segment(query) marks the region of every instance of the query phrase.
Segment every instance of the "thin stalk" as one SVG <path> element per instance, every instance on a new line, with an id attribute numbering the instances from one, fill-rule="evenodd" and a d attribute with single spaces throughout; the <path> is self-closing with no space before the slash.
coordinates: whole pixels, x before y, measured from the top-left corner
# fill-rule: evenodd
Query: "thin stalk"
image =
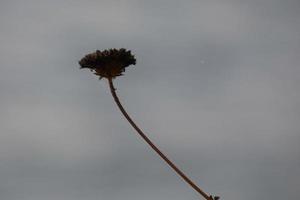
<path id="1" fill-rule="evenodd" d="M 115 91 L 115 89 L 113 83 L 112 78 L 108 78 L 109 85 L 111 93 L 117 105 L 124 116 L 128 121 L 131 125 L 137 132 L 153 150 L 170 166 L 179 176 L 195 190 L 207 200 L 213 200 L 212 196 L 210 196 L 207 194 L 201 189 L 189 178 L 169 159 L 166 155 L 161 152 L 158 148 L 143 132 L 135 123 L 131 118 L 123 107 Z"/>

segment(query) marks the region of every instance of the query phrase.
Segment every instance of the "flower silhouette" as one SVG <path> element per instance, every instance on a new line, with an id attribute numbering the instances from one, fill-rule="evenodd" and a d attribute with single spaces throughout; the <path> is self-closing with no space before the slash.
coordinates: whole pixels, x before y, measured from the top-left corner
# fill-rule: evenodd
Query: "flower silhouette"
<path id="1" fill-rule="evenodd" d="M 88 68 L 92 70 L 97 75 L 101 78 L 103 77 L 108 78 L 114 78 L 117 76 L 121 76 L 127 66 L 131 65 L 135 65 L 136 64 L 136 60 L 132 54 L 131 55 L 131 51 L 127 51 L 126 49 L 122 48 L 118 50 L 116 49 L 112 49 L 101 51 L 97 50 L 96 52 L 89 54 L 88 54 L 79 61 L 79 65 L 83 68 Z"/>
<path id="2" fill-rule="evenodd" d="M 127 50 L 123 48 L 118 50 L 116 49 L 111 49 L 102 51 L 102 52 L 98 50 L 94 53 L 88 54 L 79 61 L 81 68 L 88 68 L 101 78 L 103 77 L 107 78 L 109 85 L 110 90 L 115 102 L 123 115 L 131 125 L 150 147 L 171 167 L 182 179 L 201 195 L 207 200 L 218 200 L 220 197 L 212 197 L 207 194 L 199 187 L 182 171 L 155 145 L 148 137 L 137 125 L 131 118 L 122 105 L 116 93 L 113 83 L 113 78 L 121 75 L 129 65 L 136 65 L 136 60 L 129 50 L 128 52 Z"/>

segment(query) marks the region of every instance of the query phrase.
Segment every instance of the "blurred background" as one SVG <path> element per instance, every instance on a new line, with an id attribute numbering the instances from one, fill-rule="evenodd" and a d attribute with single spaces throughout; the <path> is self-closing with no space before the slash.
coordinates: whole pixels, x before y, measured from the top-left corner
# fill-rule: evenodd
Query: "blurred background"
<path id="1" fill-rule="evenodd" d="M 0 0 L 0 200 L 118 200 L 150 200 L 154 199 L 173 200 L 202 199 L 168 167 L 137 135 L 120 114 L 110 94 L 106 80 L 100 80 L 88 70 L 79 70 L 78 62 L 85 54 L 109 48 L 129 48 L 137 59 L 137 65 L 127 68 L 125 75 L 115 80 L 117 91 L 126 109 L 154 142 L 207 193 L 220 196 L 223 200 L 284 199 L 300 199 L 299 189 L 300 181 L 300 95 L 299 91 L 300 79 L 300 2 L 296 0 L 187 0 L 183 1 L 169 0 L 25 0 Z"/>

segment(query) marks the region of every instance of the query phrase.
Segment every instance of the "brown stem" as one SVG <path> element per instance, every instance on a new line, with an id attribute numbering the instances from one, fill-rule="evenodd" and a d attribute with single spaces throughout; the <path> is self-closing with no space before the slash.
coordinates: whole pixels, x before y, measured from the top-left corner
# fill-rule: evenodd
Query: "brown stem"
<path id="1" fill-rule="evenodd" d="M 108 80 L 110 88 L 111 93 L 117 105 L 124 116 L 132 126 L 138 133 L 154 151 L 182 178 L 195 190 L 207 200 L 213 200 L 212 196 L 207 195 L 202 189 L 201 189 L 189 178 L 171 161 L 167 158 L 167 156 L 162 153 L 154 144 L 142 131 L 135 123 L 127 113 L 120 102 L 120 101 L 115 91 L 115 87 L 114 89 L 112 78 L 108 78 Z"/>

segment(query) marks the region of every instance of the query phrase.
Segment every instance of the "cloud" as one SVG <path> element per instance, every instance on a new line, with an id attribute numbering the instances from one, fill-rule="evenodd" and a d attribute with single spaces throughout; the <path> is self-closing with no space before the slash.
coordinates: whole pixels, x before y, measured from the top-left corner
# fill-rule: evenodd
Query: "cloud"
<path id="1" fill-rule="evenodd" d="M 291 199 L 300 198 L 296 187 L 299 183 L 299 99 L 298 87 L 299 83 L 299 6 L 297 1 L 274 1 L 269 0 L 249 2 L 239 1 L 83 1 L 1 1 L 0 14 L 1 35 L 0 60 L 0 151 L 1 167 L 0 196 L 4 199 L 120 199 L 192 199 L 199 197 L 173 173 L 135 133 L 120 114 L 111 98 L 105 80 L 100 81 L 87 70 L 79 70 L 78 60 L 87 53 L 99 49 L 124 47 L 131 49 L 137 58 L 137 66 L 129 67 L 125 76 L 115 80 L 118 94 L 131 115 L 157 145 L 194 180 L 209 193 L 220 195 L 222 199 L 255 199 L 259 198 L 280 199 L 287 196 Z"/>

